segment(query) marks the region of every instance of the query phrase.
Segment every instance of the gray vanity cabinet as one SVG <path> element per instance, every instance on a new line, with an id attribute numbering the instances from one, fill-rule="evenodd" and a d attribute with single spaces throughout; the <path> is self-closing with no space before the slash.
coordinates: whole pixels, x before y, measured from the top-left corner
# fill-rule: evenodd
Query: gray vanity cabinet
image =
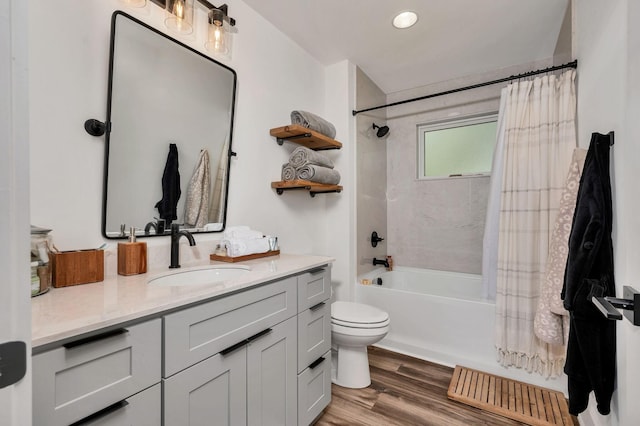
<path id="1" fill-rule="evenodd" d="M 247 413 L 247 399 L 246 395 L 247 385 L 246 345 L 225 355 L 219 354 L 206 359 L 189 368 L 163 380 L 164 392 L 164 402 L 163 409 L 165 426 L 182 426 L 187 424 L 191 426 L 228 425 L 246 425 Z"/>
<path id="2" fill-rule="evenodd" d="M 160 382 L 161 362 L 161 319 L 156 319 L 125 327 L 107 331 L 90 337 L 72 341 L 53 349 L 33 356 L 33 425 L 64 426 L 83 419 L 89 422 L 88 416 L 96 422 L 110 414 L 115 417 L 115 411 L 138 412 L 136 404 L 143 402 L 147 404 L 156 395 L 159 399 L 159 393 L 146 394 L 145 398 L 128 399 L 132 396 Z M 150 404 L 159 407 L 160 399 Z"/>
<path id="3" fill-rule="evenodd" d="M 164 377 L 168 377 L 210 356 L 217 354 L 258 335 L 274 325 L 296 315 L 296 278 L 292 277 L 227 296 L 164 316 Z"/>
<path id="4" fill-rule="evenodd" d="M 159 383 L 151 387 L 107 408 L 84 420 L 81 424 L 83 426 L 157 426 L 162 424 L 161 401 L 161 384 Z"/>
<path id="5" fill-rule="evenodd" d="M 329 403 L 331 399 L 331 309 L 330 305 L 331 287 L 330 267 L 329 266 L 315 269 L 298 276 L 298 354 L 297 358 L 298 374 L 298 425 L 308 425 L 316 418 Z"/>
<path id="6" fill-rule="evenodd" d="M 248 425 L 253 426 L 288 425 L 295 426 L 297 422 L 297 382 L 296 359 L 297 355 L 296 334 L 296 318 L 293 317 L 274 327 L 271 332 L 249 343 L 247 350 L 247 373 Z"/>
<path id="7" fill-rule="evenodd" d="M 37 354 L 33 356 L 33 425 L 62 426 L 81 420 L 86 424 L 106 426 L 133 425 L 137 426 L 228 425 L 289 426 L 310 424 L 330 401 L 330 270 L 328 266 L 297 275 L 223 295 L 215 299 L 157 314 L 154 319 L 122 324 L 122 328 L 108 330 Z"/>

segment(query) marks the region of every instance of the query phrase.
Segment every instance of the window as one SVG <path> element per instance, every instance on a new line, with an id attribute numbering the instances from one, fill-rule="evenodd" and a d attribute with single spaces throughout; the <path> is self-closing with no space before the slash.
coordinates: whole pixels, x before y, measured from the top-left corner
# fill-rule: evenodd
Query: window
<path id="1" fill-rule="evenodd" d="M 418 126 L 418 179 L 428 179 L 467 176 L 485 176 L 491 174 L 492 158 L 496 139 L 497 123 L 497 113 L 483 116 Z"/>

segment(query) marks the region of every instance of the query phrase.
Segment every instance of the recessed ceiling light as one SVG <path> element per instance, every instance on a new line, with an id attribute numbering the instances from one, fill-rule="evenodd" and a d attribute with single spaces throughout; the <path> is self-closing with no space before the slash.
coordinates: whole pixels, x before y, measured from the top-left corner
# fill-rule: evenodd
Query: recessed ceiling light
<path id="1" fill-rule="evenodd" d="M 393 22 L 394 27 L 401 29 L 408 28 L 412 26 L 417 22 L 418 18 L 417 13 L 410 11 L 406 11 L 400 13 L 394 17 Z"/>

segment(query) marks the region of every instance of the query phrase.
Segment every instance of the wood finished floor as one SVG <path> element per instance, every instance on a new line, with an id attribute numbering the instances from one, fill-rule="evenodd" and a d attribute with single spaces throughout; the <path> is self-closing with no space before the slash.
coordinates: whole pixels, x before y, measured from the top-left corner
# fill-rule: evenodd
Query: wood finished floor
<path id="1" fill-rule="evenodd" d="M 317 426 L 358 425 L 375 426 L 407 426 L 411 425 L 430 426 L 473 426 L 478 425 L 497 426 L 524 425 L 522 423 L 447 399 L 447 392 L 454 369 L 378 348 L 369 347 L 369 358 L 372 383 L 370 387 L 363 389 L 349 389 L 332 385 L 332 401 L 315 424 Z M 574 424 L 578 426 L 578 421 L 574 417 Z"/>

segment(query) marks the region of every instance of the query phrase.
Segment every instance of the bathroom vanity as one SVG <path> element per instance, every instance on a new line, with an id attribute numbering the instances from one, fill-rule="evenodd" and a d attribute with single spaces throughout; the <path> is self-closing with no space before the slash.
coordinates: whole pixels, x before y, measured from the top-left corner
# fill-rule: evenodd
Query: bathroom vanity
<path id="1" fill-rule="evenodd" d="M 249 261 L 242 264 L 251 268 L 239 277 L 211 284 L 183 285 L 149 285 L 151 278 L 176 272 L 158 271 L 135 276 L 109 276 L 104 282 L 58 289 L 33 299 L 33 425 L 68 425 L 72 423 L 110 425 L 243 425 L 305 425 L 311 423 L 329 403 L 331 394 L 330 307 L 330 257 L 281 255 L 276 258 Z"/>

